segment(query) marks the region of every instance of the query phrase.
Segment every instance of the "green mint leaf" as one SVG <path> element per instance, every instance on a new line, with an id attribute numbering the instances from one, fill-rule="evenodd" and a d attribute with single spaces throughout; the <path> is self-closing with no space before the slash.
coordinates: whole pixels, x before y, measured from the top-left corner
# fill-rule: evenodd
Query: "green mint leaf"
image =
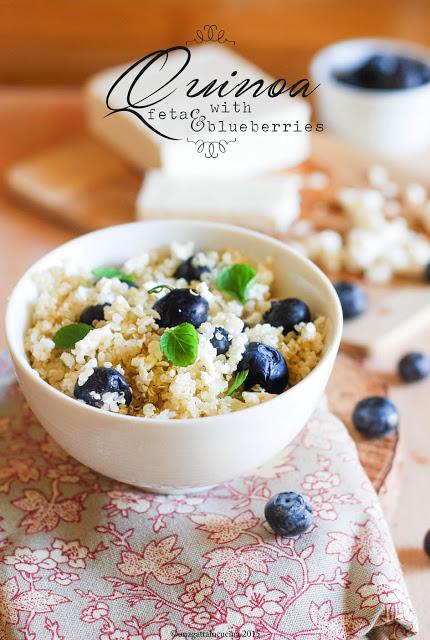
<path id="1" fill-rule="evenodd" d="M 92 274 L 100 278 L 117 278 L 122 281 L 127 282 L 134 283 L 135 279 L 133 275 L 128 275 L 123 272 L 122 271 L 112 267 L 97 267 L 92 270 Z"/>
<path id="2" fill-rule="evenodd" d="M 170 291 L 171 291 L 175 288 L 171 286 L 166 284 L 160 284 L 148 290 L 148 294 L 157 293 L 161 292 L 162 290 L 167 289 Z"/>
<path id="3" fill-rule="evenodd" d="M 64 326 L 57 331 L 53 337 L 53 340 L 57 349 L 65 350 L 74 348 L 76 343 L 85 337 L 94 327 L 84 323 L 75 323 Z"/>
<path id="4" fill-rule="evenodd" d="M 185 367 L 192 364 L 196 361 L 198 352 L 198 334 L 195 328 L 192 324 L 186 322 L 180 324 L 171 330 L 166 330 L 160 338 L 160 347 L 165 356 L 175 365 Z"/>
<path id="5" fill-rule="evenodd" d="M 244 370 L 239 372 L 236 372 L 236 376 L 235 377 L 231 382 L 229 387 L 226 393 L 227 396 L 230 396 L 236 391 L 240 388 L 245 381 L 248 375 L 249 371 L 249 369 Z"/>
<path id="6" fill-rule="evenodd" d="M 224 291 L 237 299 L 243 304 L 247 301 L 248 292 L 250 287 L 256 276 L 256 271 L 250 264 L 234 264 L 224 268 L 217 277 L 216 282 L 217 287 L 222 291 Z"/>

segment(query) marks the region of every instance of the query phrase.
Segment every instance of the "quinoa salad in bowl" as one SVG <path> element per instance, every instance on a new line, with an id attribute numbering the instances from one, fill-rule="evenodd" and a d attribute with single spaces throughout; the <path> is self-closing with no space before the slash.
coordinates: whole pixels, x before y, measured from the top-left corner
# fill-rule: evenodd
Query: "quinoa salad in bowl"
<path id="1" fill-rule="evenodd" d="M 32 276 L 37 288 L 37 296 L 30 312 L 30 322 L 24 337 L 25 349 L 32 367 L 48 384 L 77 401 L 106 411 L 144 418 L 178 419 L 217 416 L 260 404 L 284 392 L 305 378 L 317 365 L 326 347 L 326 317 L 314 313 L 308 301 L 294 296 L 277 298 L 273 294 L 274 276 L 271 256 L 255 260 L 236 249 L 203 250 L 190 240 L 134 254 L 121 264 L 104 264 L 92 268 L 83 263 L 70 265 L 66 263 L 36 272 Z"/>

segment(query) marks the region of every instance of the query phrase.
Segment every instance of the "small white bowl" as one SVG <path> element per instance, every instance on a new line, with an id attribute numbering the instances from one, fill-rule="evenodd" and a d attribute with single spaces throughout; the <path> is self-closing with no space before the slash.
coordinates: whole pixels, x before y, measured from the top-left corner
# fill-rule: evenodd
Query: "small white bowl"
<path id="1" fill-rule="evenodd" d="M 381 157 L 394 159 L 400 155 L 413 153 L 424 149 L 430 145 L 430 82 L 416 88 L 388 90 L 367 89 L 340 83 L 332 73 L 349 69 L 364 61 L 371 55 L 377 53 L 392 53 L 407 56 L 430 64 L 430 51 L 415 44 L 392 39 L 376 38 L 364 38 L 341 41 L 325 48 L 318 52 L 311 62 L 311 72 L 314 82 L 321 85 L 315 92 L 320 121 L 334 132 Z"/>
<path id="2" fill-rule="evenodd" d="M 31 408 L 43 426 L 64 449 L 84 464 L 112 478 L 157 492 L 171 493 L 197 489 L 216 484 L 250 472 L 276 454 L 294 438 L 307 421 L 323 392 L 332 369 L 340 341 L 342 326 L 342 313 L 336 293 L 326 276 L 312 263 L 280 242 L 260 234 L 232 226 L 201 222 L 180 221 L 176 222 L 140 222 L 108 228 L 82 236 L 54 250 L 33 265 L 18 282 L 9 300 L 6 313 L 6 334 L 9 347 L 23 392 Z M 69 261 L 91 267 L 109 264 L 120 264 L 133 254 L 166 246 L 173 241 L 186 242 L 191 240 L 202 250 L 234 247 L 257 261 L 269 255 L 274 258 L 275 296 L 298 296 L 308 303 L 313 313 L 326 316 L 328 323 L 327 347 L 321 360 L 312 372 L 301 382 L 277 397 L 260 405 L 229 414 L 197 419 L 150 419 L 114 414 L 87 406 L 63 394 L 42 380 L 29 363 L 23 346 L 23 335 L 29 323 L 29 315 L 37 293 L 32 277 L 35 272 Z"/>

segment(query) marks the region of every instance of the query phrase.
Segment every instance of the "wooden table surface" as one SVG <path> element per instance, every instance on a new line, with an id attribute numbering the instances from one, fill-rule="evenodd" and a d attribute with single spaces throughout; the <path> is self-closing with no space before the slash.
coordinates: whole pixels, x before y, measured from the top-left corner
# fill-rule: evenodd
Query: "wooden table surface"
<path id="1" fill-rule="evenodd" d="M 371 368 L 380 371 L 392 384 L 392 398 L 399 408 L 402 416 L 401 428 L 404 456 L 404 475 L 398 509 L 391 522 L 392 530 L 414 604 L 418 611 L 421 627 L 421 640 L 430 638 L 430 561 L 422 551 L 422 539 L 430 524 L 430 513 L 428 507 L 428 496 L 430 465 L 429 381 L 411 386 L 399 385 L 392 373 L 399 355 L 406 350 L 415 349 L 430 351 L 430 328 L 423 336 L 416 336 L 398 347 L 397 351 L 368 362 Z M 0 90 L 0 139 L 2 143 L 0 155 L 0 173 L 15 160 L 82 131 L 84 124 L 79 91 L 75 89 L 17 89 Z M 54 247 L 73 237 L 73 232 L 41 218 L 10 198 L 3 184 L 0 184 L 0 348 L 4 347 L 3 312 L 7 295 L 20 274 L 37 258 Z"/>

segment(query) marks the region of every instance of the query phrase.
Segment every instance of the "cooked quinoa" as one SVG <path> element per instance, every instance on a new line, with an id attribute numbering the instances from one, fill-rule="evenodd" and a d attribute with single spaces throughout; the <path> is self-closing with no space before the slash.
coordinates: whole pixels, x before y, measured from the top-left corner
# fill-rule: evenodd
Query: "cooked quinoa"
<path id="1" fill-rule="evenodd" d="M 92 376 L 96 367 L 113 368 L 124 376 L 131 391 L 131 401 L 127 406 L 124 394 L 109 391 L 93 395 L 101 409 L 149 418 L 194 418 L 231 412 L 264 402 L 274 396 L 257 385 L 245 391 L 242 386 L 230 396 L 226 395 L 249 343 L 262 343 L 278 350 L 288 366 L 289 387 L 300 381 L 316 366 L 324 350 L 326 327 L 325 318 L 319 317 L 298 324 L 284 336 L 282 326 L 272 326 L 262 317 L 271 307 L 271 288 L 273 277 L 270 257 L 256 265 L 235 250 L 196 252 L 192 243 L 173 245 L 168 249 L 142 253 L 127 260 L 120 268 L 123 273 L 133 276 L 136 287 L 115 277 L 96 278 L 88 267 L 64 264 L 35 274 L 38 293 L 25 339 L 25 346 L 31 365 L 45 381 L 70 397 L 76 397 L 75 387 L 82 387 Z M 160 349 L 160 338 L 167 329 L 158 327 L 159 315 L 153 306 L 166 295 L 166 290 L 149 291 L 161 283 L 176 289 L 189 288 L 208 302 L 208 319 L 197 327 L 198 343 L 197 358 L 193 364 L 181 367 L 173 364 Z M 96 320 L 91 331 L 72 348 L 63 350 L 56 348 L 53 337 L 61 327 L 78 322 L 81 314 L 89 305 L 106 305 L 103 320 Z M 248 263 L 256 269 L 256 275 L 249 288 L 245 304 L 218 288 L 215 281 L 221 270 L 230 265 Z M 198 280 L 189 281 L 174 276 L 177 267 L 192 256 L 193 266 L 204 268 Z M 219 331 L 220 326 L 228 333 L 229 345 L 227 353 L 218 355 L 210 340 L 221 337 Z"/>

